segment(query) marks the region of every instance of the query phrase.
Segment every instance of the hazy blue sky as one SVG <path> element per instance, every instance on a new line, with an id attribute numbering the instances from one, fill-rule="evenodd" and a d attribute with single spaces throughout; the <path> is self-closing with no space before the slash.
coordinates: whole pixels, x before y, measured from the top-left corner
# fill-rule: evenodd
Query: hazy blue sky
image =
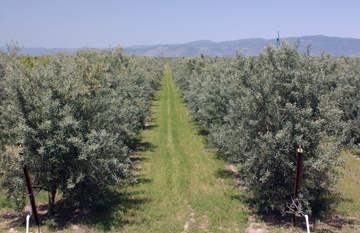
<path id="1" fill-rule="evenodd" d="M 179 1 L 167 0 L 131 0 L 126 1 L 118 0 L 103 0 L 99 1 L 85 0 L 38 0 L 0 0 L 0 46 L 4 46 L 6 42 L 12 39 L 16 40 L 25 47 L 51 47 L 74 48 L 86 46 L 96 47 L 121 46 L 183 43 L 205 39 L 216 41 L 236 40 L 246 38 L 262 38 L 269 39 L 277 37 L 277 31 L 280 31 L 280 37 L 284 38 L 294 36 L 321 35 L 341 37 L 360 38 L 360 0 L 296 0 L 273 0 L 224 0 L 220 1 L 206 0 L 183 0 Z"/>

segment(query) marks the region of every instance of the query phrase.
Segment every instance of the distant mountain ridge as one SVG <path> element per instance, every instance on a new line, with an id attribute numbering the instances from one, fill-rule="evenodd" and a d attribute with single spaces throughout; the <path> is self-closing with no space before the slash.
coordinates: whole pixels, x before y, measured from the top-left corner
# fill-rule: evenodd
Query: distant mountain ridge
<path id="1" fill-rule="evenodd" d="M 256 55 L 263 50 L 267 43 L 270 43 L 276 46 L 276 39 L 249 38 L 251 39 L 242 39 L 230 41 L 216 42 L 205 40 L 196 41 L 182 44 L 152 45 L 141 45 L 125 47 L 125 53 L 157 57 L 180 57 L 197 56 L 201 53 L 212 56 L 225 56 L 234 57 L 236 53 L 236 49 L 242 51 L 245 56 Z M 303 52 L 306 48 L 307 44 L 311 41 L 311 54 L 318 55 L 323 51 L 327 54 L 334 56 L 346 56 L 353 57 L 360 56 L 360 39 L 349 38 L 331 37 L 320 35 L 315 36 L 305 36 L 299 37 L 300 42 L 300 45 L 298 49 L 299 52 Z M 45 55 L 62 51 L 73 52 L 77 50 L 76 48 L 62 49 L 64 48 L 54 48 L 50 49 L 44 48 L 25 48 L 20 52 L 25 55 L 38 56 Z M 292 44 L 297 41 L 298 37 L 290 37 L 288 38 L 282 38 L 282 40 L 286 40 Z M 0 48 L 5 50 L 5 46 Z"/>
<path id="2" fill-rule="evenodd" d="M 207 40 L 196 41 L 183 44 L 139 46 L 133 47 L 133 46 L 125 48 L 125 52 L 129 54 L 136 54 L 149 56 L 178 57 L 197 56 L 201 53 L 212 56 L 225 56 L 234 57 L 236 54 L 236 50 L 242 51 L 246 56 L 253 55 L 257 55 L 269 43 L 276 46 L 276 39 L 250 38 L 252 39 L 243 39 L 231 41 L 215 42 Z M 309 42 L 311 42 L 311 55 L 319 55 L 323 50 L 325 54 L 329 54 L 333 56 L 346 56 L 353 57 L 360 56 L 360 39 L 347 38 L 331 37 L 319 35 L 317 36 L 307 36 L 299 37 L 300 44 L 298 49 L 299 53 L 305 51 Z M 285 40 L 293 44 L 298 40 L 298 37 L 290 37 L 280 40 Z"/>

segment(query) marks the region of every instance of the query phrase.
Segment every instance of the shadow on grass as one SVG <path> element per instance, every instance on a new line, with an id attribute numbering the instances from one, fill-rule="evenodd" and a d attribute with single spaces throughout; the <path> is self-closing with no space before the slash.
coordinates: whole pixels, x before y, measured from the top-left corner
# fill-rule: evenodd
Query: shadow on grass
<path id="1" fill-rule="evenodd" d="M 310 228 L 311 232 L 342 232 L 342 230 L 345 225 L 352 225 L 346 221 L 342 218 L 340 218 L 335 215 L 325 218 L 318 216 L 309 216 L 309 220 Z M 282 215 L 279 213 L 272 213 L 270 214 L 264 214 L 258 215 L 268 226 L 275 227 L 282 227 L 286 229 L 294 228 L 292 223 L 293 215 L 291 214 Z M 306 222 L 304 216 L 296 216 L 296 222 L 295 226 L 297 229 L 301 229 L 301 232 L 306 232 L 307 227 L 306 226 Z"/>
<path id="2" fill-rule="evenodd" d="M 150 124 L 146 126 L 144 124 L 143 129 L 144 130 L 153 130 L 151 129 L 155 128 L 159 126 L 155 124 L 156 125 L 150 125 Z M 151 122 L 155 122 L 156 119 L 153 117 L 148 117 L 148 122 L 150 123 Z"/>
<path id="3" fill-rule="evenodd" d="M 206 136 L 206 138 L 209 134 L 209 131 L 201 128 L 199 129 L 198 130 L 196 135 L 201 136 Z"/>
<path id="4" fill-rule="evenodd" d="M 131 147 L 135 152 L 138 151 L 146 152 L 147 151 L 153 151 L 158 147 L 149 142 L 142 142 L 142 140 L 141 139 L 137 139 L 137 141 L 136 139 Z M 132 160 L 136 160 L 134 158 L 136 158 L 135 156 Z"/>
<path id="5" fill-rule="evenodd" d="M 214 154 L 213 158 L 217 160 L 219 160 L 226 161 L 226 157 L 222 154 L 221 153 L 219 150 L 217 150 L 213 152 L 213 156 Z"/>
<path id="6" fill-rule="evenodd" d="M 152 179 L 142 178 L 138 178 L 138 183 L 142 184 L 146 184 L 151 183 L 154 181 Z"/>
<path id="7" fill-rule="evenodd" d="M 147 142 L 145 142 L 141 144 L 141 148 L 140 150 L 144 152 L 147 151 L 149 151 L 154 152 L 157 147 L 158 146 L 151 144 L 153 143 Z"/>
<path id="8" fill-rule="evenodd" d="M 310 203 L 311 206 L 313 206 L 313 216 L 309 217 L 310 221 L 314 223 L 314 227 L 317 232 L 336 232 L 341 231 L 344 226 L 348 226 L 350 227 L 356 224 L 359 225 L 359 219 L 346 219 L 336 212 L 337 206 L 341 203 L 352 203 L 355 201 L 349 198 L 345 198 L 339 193 L 333 193 L 333 194 L 320 197 Z"/>
<path id="9" fill-rule="evenodd" d="M 152 102 L 156 102 L 160 99 L 158 95 L 154 95 L 151 99 Z M 161 86 L 160 89 L 156 90 L 158 91 L 163 88 Z"/>
<path id="10" fill-rule="evenodd" d="M 188 100 L 184 99 L 180 91 L 179 92 L 179 93 L 181 97 L 181 103 L 188 105 L 186 104 L 188 104 Z"/>
<path id="11" fill-rule="evenodd" d="M 148 158 L 143 158 L 145 157 L 136 156 L 138 157 L 132 157 L 131 160 L 133 162 L 136 164 L 136 163 L 141 162 L 148 160 Z"/>
<path id="12" fill-rule="evenodd" d="M 229 170 L 225 168 L 221 168 L 217 170 L 215 176 L 218 178 L 226 179 L 229 178 L 233 178 L 234 176 L 234 174 Z"/>
<path id="13" fill-rule="evenodd" d="M 78 225 L 80 224 L 99 231 L 109 231 L 120 230 L 127 224 L 134 224 L 138 223 L 134 219 L 134 213 L 139 211 L 144 203 L 151 201 L 149 198 L 143 198 L 138 196 L 143 196 L 138 192 L 128 192 L 110 191 L 106 200 L 103 200 L 103 204 L 95 205 L 90 206 L 84 209 L 79 209 L 69 202 L 64 199 L 58 200 L 56 203 L 55 212 L 55 216 L 49 216 L 46 212 L 47 208 L 47 204 L 39 205 L 38 207 L 41 224 L 41 228 L 47 227 L 51 230 L 58 231 L 70 228 L 74 225 Z M 19 221 L 13 223 L 13 225 L 21 226 L 25 227 L 25 220 L 19 218 Z M 139 182 L 144 183 L 149 183 L 153 181 L 147 179 L 139 179 Z M 30 225 L 35 226 L 33 221 Z M 139 222 L 144 222 L 140 218 Z"/>
<path id="14" fill-rule="evenodd" d="M 311 226 L 311 232 L 315 231 L 318 232 L 342 232 L 344 227 L 354 228 L 354 231 L 357 231 L 355 226 L 360 224 L 358 220 L 344 218 L 334 211 L 339 203 L 344 202 L 354 202 L 350 199 L 343 198 L 337 194 L 333 194 L 317 199 L 311 203 L 313 213 L 309 217 L 309 222 Z M 293 219 L 293 214 L 288 213 L 284 215 L 281 214 L 280 211 L 274 211 L 267 213 L 262 213 L 258 211 L 259 210 L 250 203 L 248 203 L 249 210 L 256 219 L 260 219 L 265 222 L 267 226 L 274 227 L 281 227 L 287 229 L 293 228 L 292 217 Z M 297 231 L 301 228 L 301 232 L 306 232 L 306 222 L 304 216 L 296 216 L 296 225 Z M 231 200 L 237 200 L 241 201 L 243 198 L 242 194 L 229 196 Z"/>
<path id="15" fill-rule="evenodd" d="M 146 127 L 146 130 L 151 130 L 158 127 L 158 125 L 150 125 Z"/>
<path id="16" fill-rule="evenodd" d="M 150 107 L 155 106 L 157 106 L 156 102 L 157 103 L 159 101 L 160 97 L 157 93 L 158 93 L 163 89 L 163 85 L 160 83 L 155 90 L 155 91 L 154 95 L 150 98 L 151 102 L 150 100 Z"/>
<path id="17" fill-rule="evenodd" d="M 156 94 L 162 91 L 164 87 L 161 82 L 160 82 L 157 87 L 156 87 L 154 96 L 152 96 L 151 100 L 154 101 L 155 101 L 159 100 L 159 96 L 160 95 Z"/>

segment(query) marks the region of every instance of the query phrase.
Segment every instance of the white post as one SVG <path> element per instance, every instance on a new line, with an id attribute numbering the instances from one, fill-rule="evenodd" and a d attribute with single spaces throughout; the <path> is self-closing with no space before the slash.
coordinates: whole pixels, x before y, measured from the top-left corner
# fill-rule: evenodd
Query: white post
<path id="1" fill-rule="evenodd" d="M 308 219 L 308 215 L 305 215 L 306 223 L 307 229 L 307 233 L 310 233 L 309 223 Z"/>
<path id="2" fill-rule="evenodd" d="M 26 220 L 26 233 L 29 233 L 29 224 L 30 216 L 32 215 L 27 215 Z"/>

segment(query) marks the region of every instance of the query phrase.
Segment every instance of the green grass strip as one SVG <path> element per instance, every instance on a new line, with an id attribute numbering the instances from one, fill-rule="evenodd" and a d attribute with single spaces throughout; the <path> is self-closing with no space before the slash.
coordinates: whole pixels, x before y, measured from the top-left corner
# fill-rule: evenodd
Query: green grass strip
<path id="1" fill-rule="evenodd" d="M 140 155 L 142 157 L 139 184 L 128 188 L 125 192 L 133 194 L 132 199 L 139 201 L 138 207 L 122 216 L 129 224 L 122 225 L 121 231 L 128 232 L 215 232 L 244 231 L 247 225 L 248 214 L 244 211 L 242 203 L 238 199 L 240 190 L 234 188 L 234 181 L 230 174 L 225 171 L 224 161 L 216 158 L 215 154 L 205 152 L 206 138 L 200 134 L 201 130 L 197 125 L 188 115 L 186 105 L 180 97 L 175 84 L 171 76 L 170 67 L 166 65 L 164 77 L 151 109 L 152 116 L 148 130 L 144 133 L 145 149 Z"/>

